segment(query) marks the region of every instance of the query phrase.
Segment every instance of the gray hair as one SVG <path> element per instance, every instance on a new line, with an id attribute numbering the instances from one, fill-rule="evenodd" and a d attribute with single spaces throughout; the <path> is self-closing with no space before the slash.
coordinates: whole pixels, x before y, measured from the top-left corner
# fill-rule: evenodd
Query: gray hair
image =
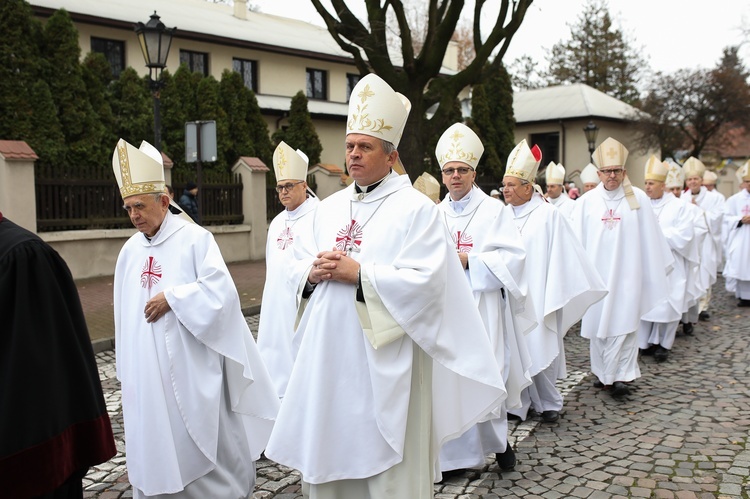
<path id="1" fill-rule="evenodd" d="M 396 146 L 392 143 L 383 139 L 381 139 L 382 146 L 385 153 L 387 155 L 391 154 L 393 152 L 397 151 L 397 150 Z"/>

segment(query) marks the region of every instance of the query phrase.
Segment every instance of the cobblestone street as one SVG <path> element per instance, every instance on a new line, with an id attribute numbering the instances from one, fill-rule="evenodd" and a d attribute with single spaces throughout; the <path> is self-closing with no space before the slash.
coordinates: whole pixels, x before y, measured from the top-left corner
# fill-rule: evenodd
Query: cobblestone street
<path id="1" fill-rule="evenodd" d="M 697 324 L 693 336 L 678 335 L 668 361 L 657 364 L 652 357 L 641 357 L 642 377 L 631 384 L 632 393 L 620 401 L 613 399 L 606 391 L 592 387 L 593 376 L 588 373 L 589 346 L 574 327 L 565 339 L 569 377 L 561 384 L 565 400 L 562 416 L 555 424 L 542 423 L 537 417 L 522 423 L 510 423 L 512 441 L 519 461 L 514 471 L 501 473 L 496 465 L 490 462 L 481 470 L 469 471 L 435 485 L 435 497 L 441 499 L 487 499 L 500 497 L 547 498 L 618 498 L 622 497 L 689 498 L 747 498 L 750 491 L 750 448 L 748 444 L 750 429 L 750 309 L 735 307 L 736 300 L 725 292 L 721 276 L 714 288 L 711 320 Z M 133 496 L 126 474 L 119 386 L 115 374 L 114 352 L 110 350 L 96 355 L 119 453 L 112 461 L 91 469 L 84 482 L 84 497 L 110 499 Z M 293 499 L 301 497 L 299 473 L 267 460 L 257 462 L 256 499 Z M 251 328 L 256 333 L 258 315 L 247 318 Z"/>

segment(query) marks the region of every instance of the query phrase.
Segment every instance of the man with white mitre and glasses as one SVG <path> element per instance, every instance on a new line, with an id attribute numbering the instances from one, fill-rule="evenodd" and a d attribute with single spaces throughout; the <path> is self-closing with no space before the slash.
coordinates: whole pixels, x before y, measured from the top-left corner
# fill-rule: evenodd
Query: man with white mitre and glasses
<path id="1" fill-rule="evenodd" d="M 621 143 L 608 137 L 594 152 L 594 162 L 598 168 L 601 184 L 577 200 L 572 217 L 574 232 L 579 236 L 586 251 L 607 286 L 609 293 L 604 299 L 589 308 L 582 320 L 581 335 L 590 339 L 591 369 L 596 376 L 595 387 L 608 387 L 613 397 L 623 396 L 631 392 L 627 384 L 639 377 L 637 330 L 642 316 L 651 311 L 668 292 L 667 275 L 673 263 L 673 258 L 645 193 L 632 185 L 626 175 L 625 164 L 629 152 Z"/>

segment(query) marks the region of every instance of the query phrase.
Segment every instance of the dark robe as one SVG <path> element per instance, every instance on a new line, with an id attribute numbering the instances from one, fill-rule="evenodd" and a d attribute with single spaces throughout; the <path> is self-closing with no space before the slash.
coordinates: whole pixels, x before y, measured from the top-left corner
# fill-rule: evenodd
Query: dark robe
<path id="1" fill-rule="evenodd" d="M 0 496 L 17 498 L 70 496 L 70 492 L 81 494 L 81 479 L 89 467 L 106 461 L 116 454 L 116 450 L 93 351 L 77 289 L 68 267 L 59 254 L 34 234 L 3 218 L 0 212 Z"/>

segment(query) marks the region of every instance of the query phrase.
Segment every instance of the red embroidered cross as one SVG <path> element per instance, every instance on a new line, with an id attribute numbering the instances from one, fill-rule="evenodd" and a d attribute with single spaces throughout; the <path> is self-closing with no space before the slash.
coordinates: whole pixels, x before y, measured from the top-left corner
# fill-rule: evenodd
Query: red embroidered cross
<path id="1" fill-rule="evenodd" d="M 608 230 L 612 230 L 615 226 L 621 219 L 621 218 L 617 216 L 612 209 L 607 209 L 605 213 L 601 220 L 602 220 L 605 226 Z"/>
<path id="2" fill-rule="evenodd" d="M 456 246 L 457 252 L 462 253 L 468 253 L 472 250 L 473 246 L 473 240 L 472 236 L 466 234 L 465 232 L 458 231 L 454 240 Z"/>
<path id="3" fill-rule="evenodd" d="M 281 232 L 277 238 L 277 245 L 279 249 L 284 250 L 293 244 L 293 234 L 290 228 L 285 228 Z"/>
<path id="4" fill-rule="evenodd" d="M 149 289 L 159 281 L 162 276 L 161 271 L 161 267 L 155 260 L 153 256 L 149 256 L 146 261 L 143 267 L 140 280 L 142 287 Z"/>
<path id="5" fill-rule="evenodd" d="M 359 252 L 359 246 L 361 245 L 363 233 L 361 228 L 354 219 L 345 228 L 338 231 L 336 238 L 335 248 L 347 252 Z"/>

